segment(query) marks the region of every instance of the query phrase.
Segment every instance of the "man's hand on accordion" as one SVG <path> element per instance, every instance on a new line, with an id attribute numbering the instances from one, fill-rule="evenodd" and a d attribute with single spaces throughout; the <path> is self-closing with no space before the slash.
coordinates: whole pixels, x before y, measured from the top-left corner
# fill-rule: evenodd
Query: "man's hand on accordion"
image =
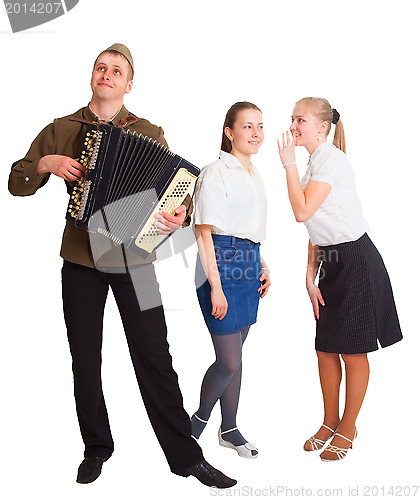
<path id="1" fill-rule="evenodd" d="M 75 159 L 61 155 L 46 155 L 39 160 L 37 167 L 37 172 L 40 174 L 44 174 L 49 172 L 70 182 L 74 181 L 84 176 L 86 169 Z"/>
<path id="2" fill-rule="evenodd" d="M 163 211 L 156 214 L 155 216 L 156 220 L 154 224 L 159 230 L 160 233 L 166 235 L 179 229 L 184 221 L 186 217 L 186 208 L 184 205 L 180 205 L 175 211 L 175 215 L 171 215 Z"/>

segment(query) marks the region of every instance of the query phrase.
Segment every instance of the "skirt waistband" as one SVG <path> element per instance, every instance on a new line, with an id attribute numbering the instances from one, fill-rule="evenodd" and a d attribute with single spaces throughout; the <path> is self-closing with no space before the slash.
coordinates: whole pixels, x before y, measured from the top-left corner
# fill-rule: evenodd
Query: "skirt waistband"
<path id="1" fill-rule="evenodd" d="M 259 245 L 259 243 L 257 243 L 251 240 L 247 239 L 240 238 L 235 236 L 228 235 L 212 234 L 213 241 L 219 243 L 223 243 L 232 245 L 240 243 L 245 244 L 255 245 Z"/>
<path id="2" fill-rule="evenodd" d="M 364 233 L 363 235 L 358 238 L 354 240 L 350 240 L 345 242 L 328 245 L 318 245 L 318 249 L 319 248 L 323 250 L 327 249 L 338 248 L 351 245 L 369 238 L 368 234 Z"/>

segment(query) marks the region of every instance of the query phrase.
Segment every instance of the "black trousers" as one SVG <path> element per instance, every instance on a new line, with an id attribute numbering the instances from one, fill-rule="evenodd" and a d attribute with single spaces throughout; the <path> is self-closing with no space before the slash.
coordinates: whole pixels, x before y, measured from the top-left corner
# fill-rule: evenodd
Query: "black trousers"
<path id="1" fill-rule="evenodd" d="M 85 456 L 111 457 L 114 447 L 101 383 L 101 352 L 104 309 L 109 287 L 112 289 L 122 320 L 137 380 L 149 418 L 172 472 L 177 473 L 203 460 L 201 448 L 191 436 L 190 418 L 184 409 L 177 375 L 174 370 L 167 340 L 167 332 L 164 314 L 153 264 L 141 266 L 140 273 L 141 283 L 133 283 L 134 273 L 108 273 L 64 261 L 62 272 L 62 288 L 64 313 L 72 359 L 76 408 L 82 436 L 85 446 Z M 138 298 L 140 292 L 149 302 L 148 308 L 140 308 Z"/>

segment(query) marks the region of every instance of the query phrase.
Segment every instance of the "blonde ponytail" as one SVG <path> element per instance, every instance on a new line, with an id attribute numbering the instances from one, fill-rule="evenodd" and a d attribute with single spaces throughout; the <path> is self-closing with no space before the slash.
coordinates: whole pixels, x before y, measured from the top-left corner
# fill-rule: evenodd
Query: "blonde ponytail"
<path id="1" fill-rule="evenodd" d="M 334 134 L 333 143 L 336 147 L 340 149 L 345 153 L 346 153 L 346 143 L 345 139 L 344 128 L 341 119 L 339 119 L 335 126 L 335 130 Z"/>

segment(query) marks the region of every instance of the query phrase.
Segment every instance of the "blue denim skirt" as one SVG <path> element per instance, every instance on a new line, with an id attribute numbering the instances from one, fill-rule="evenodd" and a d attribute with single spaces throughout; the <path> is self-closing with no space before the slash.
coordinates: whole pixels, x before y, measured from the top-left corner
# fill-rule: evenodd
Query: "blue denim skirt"
<path id="1" fill-rule="evenodd" d="M 216 319 L 211 314 L 212 308 L 210 292 L 211 288 L 206 278 L 199 255 L 197 257 L 195 277 L 197 296 L 207 326 L 211 334 L 230 334 L 240 331 L 256 322 L 260 295 L 258 289 L 261 285 L 259 279 L 261 275 L 260 244 L 252 241 L 231 236 L 219 235 L 213 235 L 213 240 L 217 264 L 223 291 L 226 297 L 228 304 L 227 314 L 222 320 Z"/>

